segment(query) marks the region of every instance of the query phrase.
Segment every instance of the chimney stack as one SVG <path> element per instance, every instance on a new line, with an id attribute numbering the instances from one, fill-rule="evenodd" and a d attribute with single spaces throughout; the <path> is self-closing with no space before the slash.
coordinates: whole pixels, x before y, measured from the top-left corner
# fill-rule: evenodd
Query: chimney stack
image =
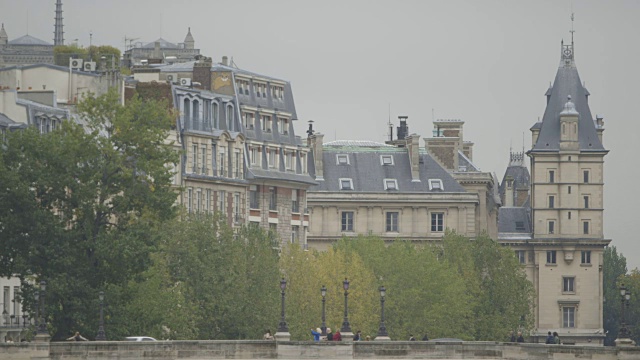
<path id="1" fill-rule="evenodd" d="M 222 59 L 222 65 L 227 66 L 228 66 L 228 58 L 227 56 L 223 56 Z"/>
<path id="2" fill-rule="evenodd" d="M 420 136 L 416 134 L 412 134 L 408 136 L 407 142 L 408 152 L 410 159 L 410 164 L 411 168 L 412 182 L 420 182 L 419 161 Z"/>
<path id="3" fill-rule="evenodd" d="M 400 120 L 400 124 L 397 128 L 397 139 L 400 140 L 404 140 L 408 135 L 408 129 L 407 120 L 408 116 L 398 116 L 399 122 Z"/>
<path id="4" fill-rule="evenodd" d="M 313 134 L 309 136 L 308 141 L 314 156 L 315 174 L 315 180 L 320 181 L 324 181 L 323 174 L 323 141 L 324 135 L 318 132 L 314 132 Z"/>

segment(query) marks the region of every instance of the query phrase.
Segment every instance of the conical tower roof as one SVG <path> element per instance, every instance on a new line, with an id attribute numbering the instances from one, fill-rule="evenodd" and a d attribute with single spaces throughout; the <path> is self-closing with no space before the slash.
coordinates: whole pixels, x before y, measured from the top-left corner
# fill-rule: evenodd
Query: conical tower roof
<path id="1" fill-rule="evenodd" d="M 188 29 L 188 32 L 185 38 L 184 42 L 186 43 L 190 42 L 194 42 L 194 39 L 190 31 L 190 26 Z"/>
<path id="2" fill-rule="evenodd" d="M 0 39 L 8 39 L 8 36 L 6 32 L 4 27 L 4 23 L 2 23 L 2 25 L 0 29 Z"/>
<path id="3" fill-rule="evenodd" d="M 571 45 L 561 44 L 561 61 L 553 85 L 547 92 L 548 101 L 540 127 L 540 132 L 537 140 L 533 147 L 532 151 L 560 151 L 560 115 L 564 109 L 569 95 L 579 116 L 578 129 L 578 139 L 580 151 L 603 151 L 604 147 L 599 139 L 588 103 L 589 93 L 581 81 L 575 63 L 573 41 Z"/>

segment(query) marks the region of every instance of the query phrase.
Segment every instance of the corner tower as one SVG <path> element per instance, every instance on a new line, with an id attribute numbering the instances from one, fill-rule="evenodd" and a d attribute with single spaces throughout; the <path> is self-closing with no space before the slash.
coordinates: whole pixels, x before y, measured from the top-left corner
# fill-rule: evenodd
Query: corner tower
<path id="1" fill-rule="evenodd" d="M 602 259 L 603 249 L 610 241 L 603 237 L 603 162 L 607 152 L 602 143 L 603 122 L 601 118 L 593 119 L 588 102 L 589 93 L 580 80 L 574 58 L 574 41 L 569 45 L 561 44 L 561 59 L 553 85 L 547 92 L 547 104 L 542 121 L 531 127 L 533 148 L 527 153 L 531 161 L 531 200 L 532 232 L 531 249 L 535 265 L 532 276 L 537 292 L 535 308 L 537 333 L 532 334 L 542 343 L 547 331 L 557 331 L 566 343 L 583 343 L 602 344 L 604 339 L 603 322 L 603 306 Z"/>
<path id="2" fill-rule="evenodd" d="M 63 28 L 62 4 L 62 0 L 56 0 L 56 12 L 54 30 L 54 46 L 64 45 Z"/>

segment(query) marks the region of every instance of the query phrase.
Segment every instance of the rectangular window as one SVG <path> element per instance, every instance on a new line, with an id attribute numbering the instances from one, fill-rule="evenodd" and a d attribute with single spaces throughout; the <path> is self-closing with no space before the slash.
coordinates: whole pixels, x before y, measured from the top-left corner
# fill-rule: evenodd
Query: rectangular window
<path id="1" fill-rule="evenodd" d="M 219 205 L 218 209 L 220 213 L 225 214 L 226 212 L 226 191 L 222 190 L 218 191 L 218 201 Z"/>
<path id="2" fill-rule="evenodd" d="M 20 312 L 19 311 L 21 302 L 20 293 L 20 287 L 18 286 L 14 286 L 13 297 L 13 314 L 16 317 L 15 322 L 16 325 L 20 324 L 19 317 Z"/>
<path id="3" fill-rule="evenodd" d="M 444 190 L 443 188 L 443 184 L 441 179 L 429 179 L 429 190 Z"/>
<path id="4" fill-rule="evenodd" d="M 555 221 L 548 221 L 548 234 L 554 234 L 555 232 Z"/>
<path id="5" fill-rule="evenodd" d="M 431 213 L 431 231 L 434 232 L 440 232 L 444 231 L 444 213 Z"/>
<path id="6" fill-rule="evenodd" d="M 589 207 L 589 196 L 583 196 L 584 206 L 585 209 L 588 209 Z"/>
<path id="7" fill-rule="evenodd" d="M 568 293 L 575 293 L 575 278 L 573 277 L 563 277 L 563 292 Z"/>
<path id="8" fill-rule="evenodd" d="M 188 190 L 187 188 L 187 211 L 188 213 L 192 213 L 193 209 L 193 191 L 190 187 Z"/>
<path id="9" fill-rule="evenodd" d="M 212 212 L 211 211 L 212 189 L 207 189 L 206 191 L 205 210 L 208 213 Z"/>
<path id="10" fill-rule="evenodd" d="M 554 250 L 549 250 L 551 251 L 547 251 L 547 264 L 556 264 L 556 251 Z"/>
<path id="11" fill-rule="evenodd" d="M 3 290 L 3 313 L 8 314 L 9 314 L 10 308 L 10 288 L 9 286 L 5 286 Z M 5 319 L 2 319 L 3 324 L 4 323 Z"/>
<path id="12" fill-rule="evenodd" d="M 299 213 L 299 206 L 298 197 L 298 193 L 297 189 L 292 189 L 292 212 Z"/>
<path id="13" fill-rule="evenodd" d="M 235 150 L 234 155 L 234 164 L 235 178 L 238 179 L 242 178 L 242 166 L 240 150 Z"/>
<path id="14" fill-rule="evenodd" d="M 270 187 L 269 189 L 270 197 L 269 210 L 275 211 L 276 209 L 277 211 L 277 188 L 275 187 Z"/>
<path id="15" fill-rule="evenodd" d="M 574 328 L 575 326 L 575 307 L 563 307 L 563 328 Z"/>
<path id="16" fill-rule="evenodd" d="M 568 194 L 571 194 L 571 186 L 568 186 Z"/>
<path id="17" fill-rule="evenodd" d="M 260 160 L 259 155 L 260 153 L 258 147 L 251 147 L 250 150 L 250 160 L 252 165 L 259 165 L 261 161 Z"/>
<path id="18" fill-rule="evenodd" d="M 295 225 L 294 225 L 291 230 L 291 244 L 296 243 L 298 242 L 299 234 L 299 226 Z"/>
<path id="19" fill-rule="evenodd" d="M 270 168 L 275 168 L 277 167 L 277 163 L 276 158 L 277 157 L 276 150 L 274 149 L 269 149 L 268 152 L 268 163 Z"/>
<path id="20" fill-rule="evenodd" d="M 201 189 L 199 188 L 197 190 L 196 188 L 195 202 L 196 200 L 195 209 L 194 213 L 195 212 L 200 212 L 201 210 L 202 203 L 201 202 Z"/>
<path id="21" fill-rule="evenodd" d="M 349 160 L 348 155 L 344 154 L 338 154 L 336 155 L 337 161 L 337 165 L 347 165 L 349 164 Z"/>
<path id="22" fill-rule="evenodd" d="M 241 197 L 239 192 L 234 193 L 234 205 L 233 203 L 234 209 L 234 222 L 237 224 L 241 222 Z"/>
<path id="23" fill-rule="evenodd" d="M 198 147 L 196 143 L 192 144 L 192 173 L 197 173 L 198 169 Z"/>
<path id="24" fill-rule="evenodd" d="M 572 214 L 570 210 L 568 213 L 568 219 L 570 220 L 572 216 Z"/>
<path id="25" fill-rule="evenodd" d="M 524 250 L 517 250 L 515 251 L 516 257 L 517 257 L 520 264 L 525 264 L 526 262 L 526 251 Z"/>
<path id="26" fill-rule="evenodd" d="M 262 118 L 262 130 L 265 132 L 270 132 L 272 131 L 271 122 L 271 116 L 263 115 Z"/>
<path id="27" fill-rule="evenodd" d="M 393 156 L 391 155 L 381 155 L 381 164 L 384 166 L 389 166 L 394 165 Z"/>
<path id="28" fill-rule="evenodd" d="M 584 264 L 590 264 L 591 262 L 591 251 L 581 251 L 581 263 Z"/>
<path id="29" fill-rule="evenodd" d="M 553 170 L 549 170 L 549 183 L 554 183 L 555 181 L 555 171 Z"/>
<path id="30" fill-rule="evenodd" d="M 279 118 L 279 130 L 281 134 L 288 134 L 288 120 L 283 118 Z"/>
<path id="31" fill-rule="evenodd" d="M 555 202 L 555 197 L 553 195 L 549 195 L 551 196 L 548 196 L 548 207 L 550 208 L 554 208 Z"/>
<path id="32" fill-rule="evenodd" d="M 224 147 L 221 146 L 219 150 L 219 173 L 221 177 L 226 177 L 227 170 L 226 167 L 226 156 Z"/>
<path id="33" fill-rule="evenodd" d="M 290 170 L 294 170 L 294 154 L 291 150 L 290 152 L 287 152 L 285 157 L 286 161 L 286 169 Z"/>
<path id="34" fill-rule="evenodd" d="M 254 122 L 254 115 L 253 113 L 245 112 L 244 115 L 245 127 L 248 129 L 253 130 L 255 125 Z"/>
<path id="35" fill-rule="evenodd" d="M 399 212 L 387 212 L 386 215 L 386 231 L 389 232 L 398 232 L 398 228 Z"/>
<path id="36" fill-rule="evenodd" d="M 384 179 L 384 186 L 385 190 L 397 190 L 398 188 L 396 179 Z"/>
<path id="37" fill-rule="evenodd" d="M 585 183 L 589 183 L 589 170 L 583 170 L 583 182 Z"/>
<path id="38" fill-rule="evenodd" d="M 250 198 L 250 208 L 253 209 L 258 209 L 260 208 L 259 203 L 259 193 L 257 189 L 257 186 L 253 185 L 252 185 L 249 192 Z"/>
<path id="39" fill-rule="evenodd" d="M 587 234 L 591 233 L 588 231 L 590 230 L 589 227 L 590 227 L 589 225 L 589 221 L 583 221 L 583 234 Z"/>
<path id="40" fill-rule="evenodd" d="M 306 157 L 304 153 L 303 155 L 301 152 L 300 157 L 301 169 L 301 173 L 305 174 L 306 173 L 307 173 L 306 161 Z"/>
<path id="41" fill-rule="evenodd" d="M 346 232 L 344 231 L 351 232 L 352 232 L 354 228 L 354 212 L 350 211 L 343 211 L 341 215 L 341 231 Z"/>
<path id="42" fill-rule="evenodd" d="M 212 143 L 212 168 L 213 176 L 217 176 L 218 175 L 217 168 L 217 150 L 216 145 Z"/>
<path id="43" fill-rule="evenodd" d="M 201 164 L 202 168 L 201 169 L 201 173 L 206 175 L 207 174 L 207 170 L 206 166 L 207 162 L 207 147 L 205 143 L 201 148 Z"/>
<path id="44" fill-rule="evenodd" d="M 340 180 L 339 178 L 340 184 L 340 189 L 343 190 L 353 190 L 353 184 L 352 179 L 348 178 L 341 178 Z"/>

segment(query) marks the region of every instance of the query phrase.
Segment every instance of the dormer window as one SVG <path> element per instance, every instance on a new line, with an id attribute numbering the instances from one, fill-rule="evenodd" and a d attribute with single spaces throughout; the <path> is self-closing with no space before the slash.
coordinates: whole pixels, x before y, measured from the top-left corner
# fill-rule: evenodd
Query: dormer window
<path id="1" fill-rule="evenodd" d="M 349 165 L 349 158 L 347 154 L 337 154 L 336 157 L 337 161 L 337 165 Z"/>
<path id="2" fill-rule="evenodd" d="M 384 179 L 384 186 L 385 190 L 398 190 L 397 181 L 396 179 Z"/>
<path id="3" fill-rule="evenodd" d="M 394 165 L 393 155 L 381 155 L 380 157 L 381 165 L 386 166 L 390 166 Z"/>
<path id="4" fill-rule="evenodd" d="M 340 190 L 353 190 L 353 184 L 352 179 L 348 178 L 340 178 L 339 180 L 340 186 Z"/>
<path id="5" fill-rule="evenodd" d="M 429 190 L 444 190 L 442 180 L 440 179 L 430 179 L 429 182 Z"/>

